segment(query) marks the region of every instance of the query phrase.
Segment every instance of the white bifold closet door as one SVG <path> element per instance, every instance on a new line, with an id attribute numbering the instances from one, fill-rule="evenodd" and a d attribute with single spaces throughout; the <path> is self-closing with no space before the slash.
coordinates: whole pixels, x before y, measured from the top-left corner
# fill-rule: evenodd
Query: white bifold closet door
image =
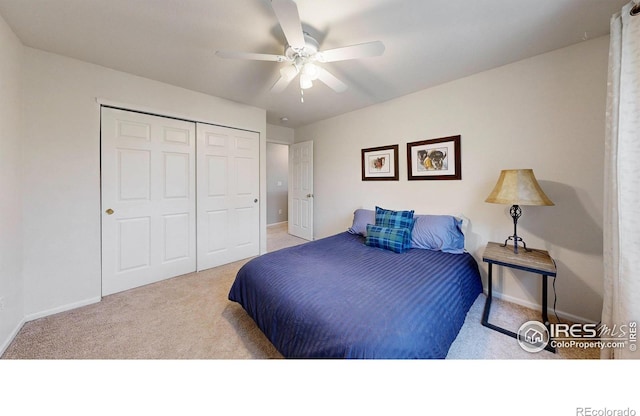
<path id="1" fill-rule="evenodd" d="M 101 116 L 102 256 L 102 292 L 103 296 L 184 274 L 217 266 L 259 254 L 259 133 L 104 107 Z"/>
<path id="2" fill-rule="evenodd" d="M 197 123 L 197 189 L 198 234 L 197 232 L 198 271 L 258 255 L 259 251 L 259 133 L 212 125 Z"/>
<path id="3" fill-rule="evenodd" d="M 195 124 L 186 121 L 103 107 L 101 117 L 102 244 L 102 294 L 106 295 L 151 283 L 175 276 L 196 271 L 196 249 Z"/>

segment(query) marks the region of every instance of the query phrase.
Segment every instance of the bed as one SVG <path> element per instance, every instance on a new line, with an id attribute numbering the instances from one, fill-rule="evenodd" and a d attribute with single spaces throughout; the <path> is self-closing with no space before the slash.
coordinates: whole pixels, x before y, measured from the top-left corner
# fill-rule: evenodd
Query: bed
<path id="1" fill-rule="evenodd" d="M 354 358 L 407 359 L 444 358 L 463 324 L 468 310 L 482 290 L 477 262 L 468 252 L 450 253 L 439 250 L 412 248 L 399 253 L 365 244 L 365 237 L 357 233 L 345 232 L 332 236 L 263 255 L 251 260 L 240 269 L 230 290 L 229 299 L 240 304 L 282 355 L 288 358 Z"/>

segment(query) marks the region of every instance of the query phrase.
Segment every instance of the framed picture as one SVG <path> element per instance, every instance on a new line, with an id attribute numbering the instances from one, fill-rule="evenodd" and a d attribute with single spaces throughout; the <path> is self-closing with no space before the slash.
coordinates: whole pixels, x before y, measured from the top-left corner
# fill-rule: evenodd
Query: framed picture
<path id="1" fill-rule="evenodd" d="M 364 149 L 361 150 L 362 158 L 362 181 L 382 180 L 397 181 L 399 178 L 398 155 L 398 145 L 387 146 Z"/>
<path id="2" fill-rule="evenodd" d="M 408 143 L 407 144 L 408 174 L 408 180 L 461 180 L 460 135 L 454 136 Z"/>

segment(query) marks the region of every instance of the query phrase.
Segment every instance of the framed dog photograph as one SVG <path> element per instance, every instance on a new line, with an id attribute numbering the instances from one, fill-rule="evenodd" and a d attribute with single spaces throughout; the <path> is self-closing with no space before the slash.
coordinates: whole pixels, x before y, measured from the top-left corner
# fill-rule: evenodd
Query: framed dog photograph
<path id="1" fill-rule="evenodd" d="M 362 176 L 362 181 L 383 181 L 381 180 L 397 181 L 399 177 L 398 152 L 399 146 L 397 145 L 386 146 L 364 149 L 361 150 Z"/>
<path id="2" fill-rule="evenodd" d="M 408 175 L 408 180 L 461 180 L 460 135 L 447 137 L 407 143 Z"/>

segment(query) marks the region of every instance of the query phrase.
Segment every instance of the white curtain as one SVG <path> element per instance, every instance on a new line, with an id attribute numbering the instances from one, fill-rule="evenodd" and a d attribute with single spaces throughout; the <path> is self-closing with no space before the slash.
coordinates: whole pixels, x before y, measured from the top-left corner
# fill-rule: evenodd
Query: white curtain
<path id="1" fill-rule="evenodd" d="M 602 323 L 609 328 L 617 327 L 629 330 L 627 326 L 634 322 L 640 325 L 640 14 L 633 16 L 630 11 L 640 0 L 635 0 L 623 7 L 620 13 L 611 18 L 605 148 L 604 219 L 604 291 Z M 631 343 L 625 348 L 609 348 L 602 351 L 601 358 L 640 358 L 640 354 Z M 635 343 L 640 348 L 640 339 Z"/>

